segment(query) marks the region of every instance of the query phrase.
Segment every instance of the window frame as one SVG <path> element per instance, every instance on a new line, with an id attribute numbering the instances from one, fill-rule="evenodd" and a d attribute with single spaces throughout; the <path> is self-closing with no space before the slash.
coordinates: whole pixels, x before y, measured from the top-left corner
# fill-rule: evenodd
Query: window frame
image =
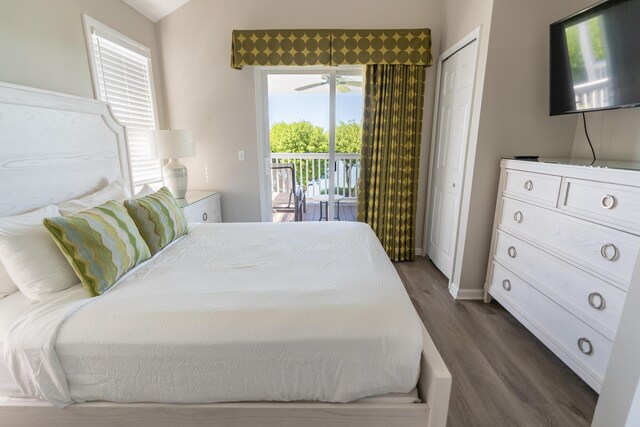
<path id="1" fill-rule="evenodd" d="M 89 60 L 89 64 L 93 90 L 95 99 L 106 103 L 107 99 L 102 99 L 96 57 L 93 45 L 92 35 L 96 32 L 98 36 L 106 39 L 124 48 L 132 51 L 146 58 L 149 75 L 149 81 L 151 102 L 155 125 L 154 129 L 160 129 L 155 87 L 153 65 L 152 57 L 150 48 L 113 29 L 88 15 L 83 13 L 82 16 L 86 47 Z M 133 175 L 133 167 L 130 152 L 128 138 L 127 139 L 127 153 L 131 186 L 131 191 L 135 193 L 135 183 Z M 158 182 L 151 183 L 151 185 L 157 184 L 164 185 L 164 177 L 161 160 L 158 158 L 158 168 L 160 179 Z"/>

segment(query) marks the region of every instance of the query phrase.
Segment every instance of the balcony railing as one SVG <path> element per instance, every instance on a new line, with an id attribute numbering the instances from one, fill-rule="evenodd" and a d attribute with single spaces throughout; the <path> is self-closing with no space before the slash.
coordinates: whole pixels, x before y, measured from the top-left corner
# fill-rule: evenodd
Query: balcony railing
<path id="1" fill-rule="evenodd" d="M 308 199 L 329 193 L 329 166 L 329 153 L 271 153 L 272 163 L 289 163 L 295 166 L 297 185 L 302 185 Z M 358 191 L 358 180 L 360 169 L 360 153 L 335 153 L 335 194 L 341 195 L 348 199 L 356 200 Z M 290 191 L 290 180 L 284 179 L 278 170 L 272 170 L 272 192 L 277 193 Z"/>
<path id="2" fill-rule="evenodd" d="M 608 78 L 607 78 L 574 86 L 574 89 L 576 105 L 578 110 L 596 108 L 600 108 L 608 106 L 610 102 L 609 97 L 611 83 Z"/>

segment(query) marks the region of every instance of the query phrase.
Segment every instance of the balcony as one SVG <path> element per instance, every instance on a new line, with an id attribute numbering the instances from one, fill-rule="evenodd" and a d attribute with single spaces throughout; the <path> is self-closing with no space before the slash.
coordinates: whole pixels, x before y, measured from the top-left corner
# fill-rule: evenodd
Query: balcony
<path id="1" fill-rule="evenodd" d="M 306 198 L 306 211 L 302 216 L 303 221 L 320 221 L 320 204 L 319 197 L 329 193 L 329 153 L 271 153 L 272 164 L 288 164 L 293 165 L 295 172 L 295 185 L 300 186 Z M 356 206 L 358 191 L 358 180 L 360 169 L 360 153 L 335 153 L 335 194 L 341 196 L 339 202 L 335 206 L 337 216 L 343 221 L 356 221 Z M 290 170 L 272 169 L 271 173 L 272 183 L 273 222 L 286 222 L 295 220 L 293 192 L 291 174 Z M 323 215 L 327 214 L 323 210 Z"/>

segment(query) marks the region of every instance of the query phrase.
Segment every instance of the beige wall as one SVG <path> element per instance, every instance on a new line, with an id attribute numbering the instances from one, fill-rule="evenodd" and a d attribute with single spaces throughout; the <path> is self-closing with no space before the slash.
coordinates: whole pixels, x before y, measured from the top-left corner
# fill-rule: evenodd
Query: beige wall
<path id="1" fill-rule="evenodd" d="M 521 154 L 538 154 L 544 156 L 570 156 L 578 118 L 574 116 L 548 117 L 548 27 L 550 23 L 584 7 L 585 0 L 567 0 L 560 2 L 553 0 L 494 0 L 480 120 L 474 157 L 471 185 L 464 188 L 469 197 L 467 209 L 468 217 L 461 232 L 463 240 L 458 249 L 458 256 L 462 256 L 463 262 L 455 271 L 453 281 L 470 296 L 480 296 L 485 279 L 498 184 L 500 158 Z"/>
<path id="2" fill-rule="evenodd" d="M 490 27 L 491 15 L 494 0 L 444 0 L 441 11 L 442 15 L 441 51 L 443 52 L 472 31 L 479 26 L 483 26 L 483 36 L 488 36 Z M 486 42 L 482 45 L 488 45 L 488 37 L 484 37 Z M 483 62 L 480 54 L 480 62 Z M 484 50 L 480 47 L 479 51 Z"/>
<path id="3" fill-rule="evenodd" d="M 623 110 L 613 110 L 601 112 L 586 113 L 588 131 L 598 159 L 630 161 L 640 161 L 640 108 Z M 585 135 L 581 117 L 577 123 L 573 148 L 573 156 L 579 158 L 591 158 L 592 154 Z"/>
<path id="4" fill-rule="evenodd" d="M 152 53 L 154 78 L 160 123 L 163 124 L 163 113 L 164 109 L 160 53 L 155 33 L 155 25 L 121 0 L 0 0 L 0 81 L 93 98 L 94 96 L 81 14 L 85 13 L 101 22 L 150 48 Z"/>
<path id="5" fill-rule="evenodd" d="M 434 50 L 436 61 L 439 43 L 440 23 L 439 0 L 401 0 L 393 2 L 377 2 L 366 0 L 328 0 L 320 4 L 294 0 L 253 0 L 225 1 L 193 0 L 159 22 L 158 27 L 163 51 L 166 86 L 168 120 L 172 128 L 192 128 L 196 142 L 197 157 L 187 160 L 192 188 L 219 189 L 223 195 L 223 216 L 225 221 L 260 221 L 260 216 L 254 78 L 252 66 L 237 72 L 229 67 L 231 30 L 236 29 L 279 28 L 375 28 L 430 27 L 434 35 Z M 421 242 L 426 190 L 425 186 L 427 170 L 435 80 L 435 66 L 428 70 L 428 84 L 421 160 L 422 174 L 420 190 L 418 230 L 418 242 Z M 240 163 L 237 159 L 237 150 L 246 150 L 246 161 Z"/>

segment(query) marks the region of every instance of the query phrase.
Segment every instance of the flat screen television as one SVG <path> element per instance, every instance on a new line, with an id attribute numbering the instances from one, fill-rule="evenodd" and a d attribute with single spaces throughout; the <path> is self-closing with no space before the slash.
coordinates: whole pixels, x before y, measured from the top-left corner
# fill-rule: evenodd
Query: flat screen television
<path id="1" fill-rule="evenodd" d="M 640 106 L 640 0 L 606 0 L 550 25 L 550 115 L 555 115 Z"/>

